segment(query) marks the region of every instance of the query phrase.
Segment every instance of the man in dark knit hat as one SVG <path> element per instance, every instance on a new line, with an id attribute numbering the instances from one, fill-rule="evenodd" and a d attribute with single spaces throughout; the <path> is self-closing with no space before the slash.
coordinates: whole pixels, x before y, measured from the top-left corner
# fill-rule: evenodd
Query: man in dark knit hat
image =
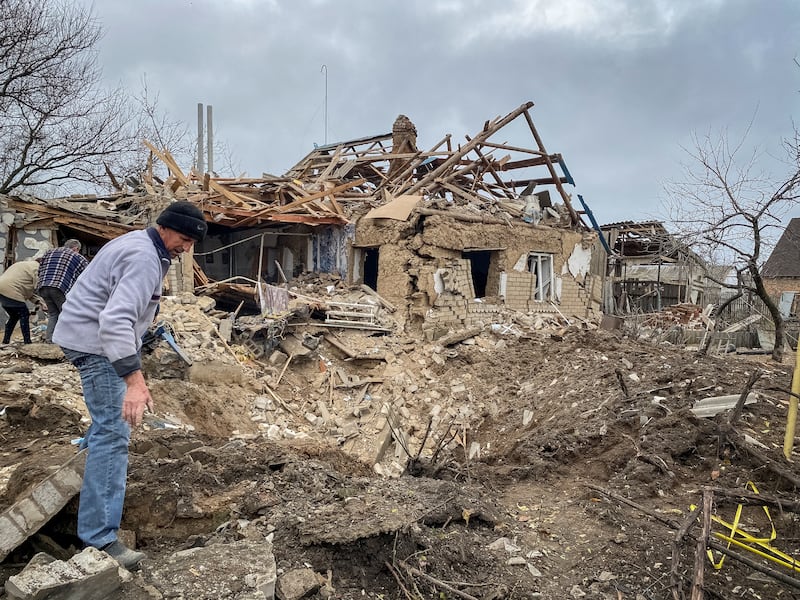
<path id="1" fill-rule="evenodd" d="M 208 228 L 202 211 L 190 201 L 171 203 L 157 218 L 156 226 L 122 235 L 103 246 L 78 279 L 66 299 L 52 337 L 80 372 L 84 398 L 92 420 L 84 439 L 88 452 L 78 511 L 78 535 L 85 544 L 105 551 L 127 569 L 135 569 L 146 554 L 128 548 L 116 538 L 121 521 L 126 485 L 130 429 L 140 424 L 146 407 L 152 409 L 152 399 L 142 373 L 139 351 L 142 337 L 154 319 L 162 292 L 162 283 L 173 258 L 191 249 L 194 243 L 203 239 Z"/>

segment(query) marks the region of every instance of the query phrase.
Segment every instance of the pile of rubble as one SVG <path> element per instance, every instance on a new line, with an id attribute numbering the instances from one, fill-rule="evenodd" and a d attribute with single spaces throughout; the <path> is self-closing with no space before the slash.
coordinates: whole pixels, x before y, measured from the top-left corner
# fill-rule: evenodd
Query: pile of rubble
<path id="1" fill-rule="evenodd" d="M 451 332 L 425 347 L 395 330 L 389 310 L 364 286 L 344 286 L 328 278 L 323 281 L 307 281 L 288 289 L 293 298 L 286 315 L 242 316 L 217 310 L 209 298 L 186 295 L 165 298 L 159 317 L 171 325 L 177 343 L 194 364 L 189 366 L 168 344 L 160 344 L 144 359 L 147 375 L 160 379 L 184 379 L 191 384 L 210 385 L 252 383 L 241 392 L 249 408 L 253 428 L 237 434 L 249 438 L 260 434 L 274 440 L 311 436 L 322 437 L 386 475 L 400 476 L 414 457 L 413 448 L 430 457 L 442 439 L 456 429 L 467 430 L 481 404 L 467 392 L 470 373 L 466 372 L 458 379 L 441 379 L 435 372 L 455 353 L 449 348 L 458 343 L 474 345 L 487 354 L 506 345 L 508 339 L 534 335 L 558 335 L 570 322 L 554 315 L 508 312 L 508 320 Z M 343 305 L 373 306 L 373 323 L 351 323 L 347 328 L 329 319 Z M 187 416 L 173 413 L 168 416 L 173 424 L 189 423 Z M 583 322 L 581 327 L 596 328 L 595 323 Z M 410 351 L 414 351 L 413 363 L 407 359 Z"/>
<path id="2" fill-rule="evenodd" d="M 558 336 L 571 322 L 556 315 L 508 311 L 506 320 L 449 332 L 434 343 L 424 345 L 396 330 L 390 310 L 371 291 L 359 286 L 345 286 L 331 278 L 301 282 L 288 289 L 293 298 L 285 315 L 241 316 L 216 309 L 214 299 L 188 294 L 164 296 L 158 318 L 174 342 L 174 346 L 159 339 L 142 354 L 146 377 L 156 381 L 158 417 L 147 414 L 145 426 L 209 430 L 208 415 L 193 415 L 182 402 L 161 402 L 161 396 L 177 396 L 176 388 L 186 388 L 185 396 L 200 396 L 225 387 L 249 412 L 250 427 L 237 426 L 235 436 L 251 439 L 260 435 L 273 440 L 312 436 L 322 437 L 385 474 L 399 477 L 417 454 L 430 457 L 441 440 L 457 429 L 468 430 L 482 404 L 468 393 L 469 371 L 454 379 L 438 377 L 437 372 L 456 353 L 451 348 L 458 343 L 472 345 L 488 354 L 506 346 L 508 340 L 528 336 Z M 9 395 L 25 394 L 58 404 L 79 413 L 85 426 L 89 419 L 82 401 L 78 375 L 56 346 L 36 343 L 28 346 L 12 346 L 2 351 L 7 358 L 25 355 L 41 360 L 7 367 L 0 392 Z M 373 306 L 371 323 L 352 323 L 346 327 L 328 317 L 343 305 Z M 596 325 L 583 320 L 578 326 L 596 329 Z"/>

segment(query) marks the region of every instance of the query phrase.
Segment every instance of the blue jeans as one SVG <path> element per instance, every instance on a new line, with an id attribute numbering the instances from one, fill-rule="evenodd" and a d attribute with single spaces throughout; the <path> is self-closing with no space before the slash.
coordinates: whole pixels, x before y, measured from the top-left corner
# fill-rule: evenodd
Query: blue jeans
<path id="1" fill-rule="evenodd" d="M 44 286 L 38 289 L 38 295 L 44 300 L 47 307 L 48 322 L 44 340 L 48 343 L 52 343 L 52 335 L 63 305 L 66 301 L 66 297 L 64 293 L 60 288 L 51 286 Z"/>
<path id="2" fill-rule="evenodd" d="M 79 372 L 83 390 L 84 399 L 92 420 L 83 442 L 88 451 L 79 502 L 77 531 L 80 538 L 86 545 L 101 548 L 117 539 L 116 533 L 120 526 L 126 487 L 130 426 L 122 419 L 122 406 L 127 387 L 123 379 L 119 377 L 106 357 L 62 348 L 67 359 L 75 365 Z"/>
<path id="3" fill-rule="evenodd" d="M 0 295 L 0 304 L 9 316 L 5 326 L 4 334 L 2 343 L 6 344 L 10 342 L 13 331 L 19 321 L 21 331 L 23 336 L 23 341 L 26 345 L 31 343 L 29 319 L 29 308 L 25 302 L 19 301 Z"/>

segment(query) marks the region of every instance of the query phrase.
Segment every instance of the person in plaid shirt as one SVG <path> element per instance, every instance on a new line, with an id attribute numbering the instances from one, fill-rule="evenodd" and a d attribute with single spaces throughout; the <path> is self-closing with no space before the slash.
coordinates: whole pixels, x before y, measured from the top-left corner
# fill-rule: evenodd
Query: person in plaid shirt
<path id="1" fill-rule="evenodd" d="M 79 276 L 87 266 L 88 262 L 80 253 L 81 243 L 75 239 L 68 239 L 62 247 L 49 250 L 41 258 L 38 277 L 37 292 L 39 296 L 46 304 L 48 317 L 48 322 L 45 337 L 46 343 L 52 343 L 52 335 L 67 294 Z"/>

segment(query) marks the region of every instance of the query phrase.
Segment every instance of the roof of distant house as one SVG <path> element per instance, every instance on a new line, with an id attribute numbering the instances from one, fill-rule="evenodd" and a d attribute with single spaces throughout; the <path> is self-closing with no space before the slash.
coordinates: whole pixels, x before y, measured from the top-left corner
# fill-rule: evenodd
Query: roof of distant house
<path id="1" fill-rule="evenodd" d="M 792 218 L 762 269 L 762 277 L 769 278 L 800 278 L 800 218 Z"/>

